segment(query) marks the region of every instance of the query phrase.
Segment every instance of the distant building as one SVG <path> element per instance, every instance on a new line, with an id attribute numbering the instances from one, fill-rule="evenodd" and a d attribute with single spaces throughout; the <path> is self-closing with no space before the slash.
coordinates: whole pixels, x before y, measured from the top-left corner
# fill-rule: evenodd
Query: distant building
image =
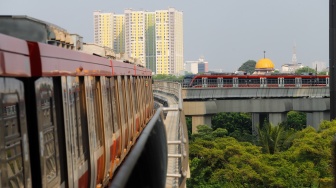
<path id="1" fill-rule="evenodd" d="M 253 74 L 263 75 L 274 72 L 274 66 L 273 62 L 269 59 L 264 57 L 265 58 L 261 59 L 256 63 L 255 68 L 255 72 Z"/>
<path id="2" fill-rule="evenodd" d="M 281 67 L 281 73 L 295 73 L 296 70 L 304 67 L 303 64 L 299 63 L 297 63 L 296 48 L 296 46 L 295 43 L 293 47 L 292 62 L 288 64 L 283 64 Z"/>
<path id="3" fill-rule="evenodd" d="M 114 38 L 113 36 L 114 30 L 113 32 L 114 26 L 113 28 L 114 22 L 113 23 L 114 20 L 113 13 L 103 13 L 99 11 L 95 11 L 93 14 L 94 20 L 94 43 L 99 45 L 108 47 L 112 49 L 113 47 Z"/>
<path id="4" fill-rule="evenodd" d="M 113 23 L 113 50 L 118 54 L 124 54 L 125 52 L 125 23 L 124 25 L 125 16 L 122 14 L 114 14 Z"/>
<path id="5" fill-rule="evenodd" d="M 204 73 L 209 71 L 208 66 L 208 62 L 206 62 L 204 61 L 204 57 L 200 57 L 197 61 L 186 61 L 185 64 L 185 71 L 190 72 L 194 74 L 200 73 Z"/>
<path id="6" fill-rule="evenodd" d="M 151 69 L 154 74 L 179 74 L 183 69 L 184 56 L 183 41 L 183 12 L 175 10 L 173 7 L 166 10 L 156 10 L 155 12 L 137 11 L 130 9 L 125 9 L 124 14 L 104 13 L 97 11 L 93 12 L 94 22 L 94 42 L 99 45 L 112 48 L 116 54 L 126 55 L 129 57 L 135 58 L 141 61 L 141 65 Z"/>
<path id="7" fill-rule="evenodd" d="M 312 63 L 312 68 L 315 69 L 317 69 L 318 72 L 325 71 L 327 67 L 325 62 L 315 61 Z"/>
<path id="8" fill-rule="evenodd" d="M 296 63 L 298 64 L 283 64 L 281 67 L 281 73 L 295 73 L 296 70 L 305 67 L 300 63 Z"/>

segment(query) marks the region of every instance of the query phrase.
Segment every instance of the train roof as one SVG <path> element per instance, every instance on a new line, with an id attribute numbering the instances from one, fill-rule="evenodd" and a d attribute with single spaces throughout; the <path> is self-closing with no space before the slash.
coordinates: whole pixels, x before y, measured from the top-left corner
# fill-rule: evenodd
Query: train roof
<path id="1" fill-rule="evenodd" d="M 74 76 L 79 75 L 91 75 L 95 76 L 100 75 L 108 76 L 121 75 L 146 76 L 151 76 L 151 70 L 131 64 L 92 55 L 55 46 L 42 43 L 25 41 L 20 39 L 2 34 L 0 34 L 0 76 L 32 77 L 30 76 L 51 76 L 70 75 Z"/>

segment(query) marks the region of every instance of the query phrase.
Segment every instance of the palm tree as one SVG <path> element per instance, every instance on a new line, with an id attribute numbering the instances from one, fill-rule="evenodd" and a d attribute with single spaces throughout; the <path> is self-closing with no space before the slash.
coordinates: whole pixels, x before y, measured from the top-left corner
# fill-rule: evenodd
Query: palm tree
<path id="1" fill-rule="evenodd" d="M 275 126 L 269 123 L 265 123 L 263 127 L 258 126 L 257 130 L 258 132 L 259 140 L 260 144 L 263 148 L 266 153 L 273 154 L 279 152 L 281 148 L 288 148 L 288 147 L 291 143 L 294 134 L 290 131 L 285 131 L 284 126 L 280 125 Z"/>

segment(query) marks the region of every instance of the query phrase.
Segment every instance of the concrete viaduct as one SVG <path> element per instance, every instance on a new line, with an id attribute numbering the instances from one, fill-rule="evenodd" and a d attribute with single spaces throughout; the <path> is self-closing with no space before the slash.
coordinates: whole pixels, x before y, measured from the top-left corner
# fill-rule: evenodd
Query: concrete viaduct
<path id="1" fill-rule="evenodd" d="M 306 124 L 312 126 L 318 130 L 321 120 L 330 120 L 330 110 L 329 87 L 312 87 L 310 88 L 200 88 L 196 89 L 192 88 L 182 88 L 183 109 L 186 116 L 192 116 L 192 127 L 194 133 L 197 125 L 204 124 L 211 126 L 211 116 L 220 112 L 243 112 L 252 113 L 252 125 L 253 133 L 256 129 L 256 126 L 260 123 L 261 115 L 268 115 L 270 123 L 276 125 L 286 120 L 286 113 L 293 110 L 296 111 L 305 112 L 307 116 Z"/>

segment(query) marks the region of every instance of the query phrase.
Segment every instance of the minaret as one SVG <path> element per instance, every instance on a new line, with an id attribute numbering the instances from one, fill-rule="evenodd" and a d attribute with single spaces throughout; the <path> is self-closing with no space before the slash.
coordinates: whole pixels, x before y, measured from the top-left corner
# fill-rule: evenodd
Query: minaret
<path id="1" fill-rule="evenodd" d="M 297 63 L 296 50 L 296 44 L 294 43 L 293 51 L 292 60 L 292 64 L 296 65 Z"/>

